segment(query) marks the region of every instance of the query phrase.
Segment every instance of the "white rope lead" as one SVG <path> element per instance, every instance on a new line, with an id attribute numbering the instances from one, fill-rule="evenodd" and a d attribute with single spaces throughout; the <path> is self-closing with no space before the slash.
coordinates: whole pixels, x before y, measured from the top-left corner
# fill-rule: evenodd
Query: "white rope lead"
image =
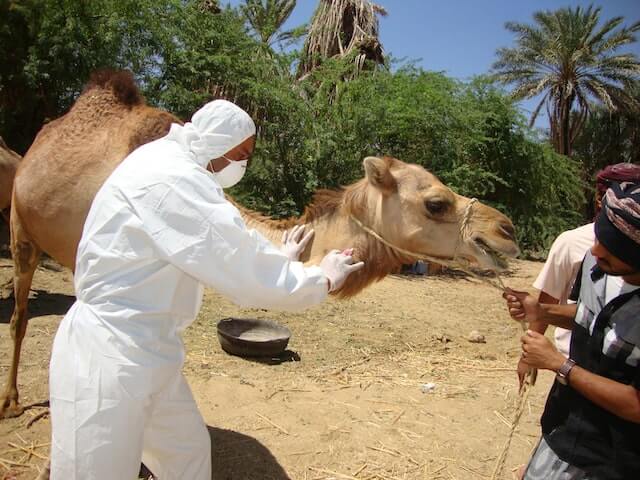
<path id="1" fill-rule="evenodd" d="M 359 227 L 385 245 L 406 256 L 420 260 L 424 260 L 460 270 L 493 287 L 501 292 L 505 292 L 506 288 L 497 270 L 493 270 L 497 284 L 473 271 L 469 268 L 470 263 L 458 257 L 458 251 L 462 242 L 470 236 L 470 222 L 472 214 L 472 208 L 477 199 L 472 198 L 463 213 L 459 233 L 451 260 L 410 251 L 397 246 L 388 241 L 372 229 L 366 226 L 351 214 L 350 217 Z M 530 369 L 519 392 L 519 399 L 511 425 L 509 434 L 499 456 L 498 455 L 490 480 L 498 480 L 501 476 L 506 462 L 512 439 L 518 426 L 528 398 L 531 387 L 536 383 L 537 369 Z M 527 330 L 526 322 L 520 322 L 523 331 Z"/>

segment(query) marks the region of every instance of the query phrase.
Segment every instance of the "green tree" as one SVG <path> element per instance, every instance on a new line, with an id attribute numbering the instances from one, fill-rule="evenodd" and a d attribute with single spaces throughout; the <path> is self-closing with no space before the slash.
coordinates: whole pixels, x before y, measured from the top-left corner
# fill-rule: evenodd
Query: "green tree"
<path id="1" fill-rule="evenodd" d="M 640 164 L 640 110 L 627 108 L 611 112 L 602 106 L 598 106 L 593 109 L 582 130 L 574 142 L 573 151 L 574 157 L 579 160 L 582 166 L 586 198 L 593 199 L 595 175 L 598 171 L 608 165 L 624 162 Z M 629 93 L 640 103 L 640 85 L 636 84 Z M 594 213 L 592 202 L 588 202 L 586 207 L 586 218 L 592 218 Z"/>
<path id="2" fill-rule="evenodd" d="M 628 162 L 640 164 L 640 113 L 639 109 L 627 108 L 621 109 L 611 112 L 601 106 L 597 106 L 592 111 L 574 145 L 574 154 L 584 166 L 586 177 L 591 178 L 600 169 L 608 165 L 623 162 Z M 636 84 L 630 91 L 630 95 L 634 98 L 636 102 L 640 104 L 640 85 Z"/>
<path id="3" fill-rule="evenodd" d="M 240 8 L 247 21 L 259 40 L 267 47 L 271 47 L 273 43 L 285 41 L 294 41 L 298 39 L 306 33 L 306 26 L 302 26 L 291 30 L 282 31 L 282 27 L 290 16 L 296 5 L 296 0 L 245 0 L 245 3 Z"/>
<path id="4" fill-rule="evenodd" d="M 533 135 L 512 99 L 485 79 L 478 79 L 468 84 L 455 81 L 443 75 L 407 67 L 394 72 L 380 71 L 362 75 L 341 85 L 339 94 L 332 104 L 317 98 L 314 107 L 316 121 L 312 123 L 315 148 L 309 156 L 315 160 L 318 184 L 333 186 L 350 182 L 361 175 L 361 161 L 365 155 L 392 155 L 402 160 L 422 165 L 437 175 L 458 193 L 479 198 L 508 214 L 515 221 L 519 241 L 524 250 L 533 253 L 542 251 L 560 231 L 579 225 L 584 201 L 581 187 L 579 163 L 558 154 Z"/>
<path id="5" fill-rule="evenodd" d="M 129 68 L 141 78 L 158 69 L 159 52 L 154 30 L 161 31 L 160 19 L 164 18 L 165 10 L 171 7 L 171 2 L 155 2 L 151 0 L 89 0 L 80 2 L 73 0 L 0 0 L 0 56 L 3 60 L 0 64 L 0 133 L 11 147 L 23 155 L 44 122 L 59 116 L 71 105 L 92 71 L 101 68 Z"/>
<path id="6" fill-rule="evenodd" d="M 590 100 L 595 98 L 611 111 L 628 104 L 635 104 L 635 100 L 626 93 L 625 88 L 640 75 L 640 64 L 637 57 L 630 53 L 616 53 L 619 48 L 636 41 L 634 33 L 640 30 L 640 22 L 619 28 L 623 21 L 623 17 L 615 17 L 600 24 L 600 8 L 589 7 L 585 9 L 581 7 L 560 9 L 555 11 L 539 11 L 534 14 L 535 25 L 513 22 L 506 23 L 506 28 L 517 35 L 517 48 L 500 48 L 497 53 L 499 58 L 493 65 L 497 78 L 503 82 L 514 86 L 513 95 L 515 99 L 529 98 L 543 95 L 531 118 L 532 125 L 542 108 L 546 107 L 550 121 L 552 142 L 557 152 L 570 156 L 572 143 L 580 131 L 591 109 Z"/>

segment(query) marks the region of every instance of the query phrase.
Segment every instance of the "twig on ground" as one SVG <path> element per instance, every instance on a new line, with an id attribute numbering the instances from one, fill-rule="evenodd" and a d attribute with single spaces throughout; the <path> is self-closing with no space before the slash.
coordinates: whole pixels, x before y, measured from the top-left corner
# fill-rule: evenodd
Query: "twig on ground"
<path id="1" fill-rule="evenodd" d="M 356 477 L 366 468 L 367 468 L 367 463 L 365 463 L 353 473 L 353 476 Z"/>
<path id="2" fill-rule="evenodd" d="M 352 480 L 361 480 L 356 477 L 349 475 L 336 472 L 330 470 L 313 467 L 309 466 L 308 469 L 316 472 L 321 473 L 328 475 L 337 476 L 337 477 Z"/>
<path id="3" fill-rule="evenodd" d="M 350 368 L 361 365 L 370 361 L 371 357 L 365 357 L 365 358 L 347 365 L 340 367 L 330 372 L 330 375 L 337 375 L 341 373 Z"/>
<path id="4" fill-rule="evenodd" d="M 11 442 L 7 442 L 9 446 L 14 447 L 14 449 L 20 450 L 29 454 L 29 456 L 34 456 L 44 460 L 48 460 L 48 457 L 42 455 L 34 451 L 38 447 L 32 442 L 31 446 L 27 447 L 24 447 Z M 30 458 L 26 459 L 30 461 Z"/>
<path id="5" fill-rule="evenodd" d="M 287 430 L 280 426 L 275 423 L 265 416 L 261 414 L 256 412 L 256 415 L 286 435 L 290 435 L 290 434 Z"/>
<path id="6" fill-rule="evenodd" d="M 406 411 L 407 410 L 403 410 L 397 415 L 391 423 L 392 425 L 396 423 L 402 417 Z"/>

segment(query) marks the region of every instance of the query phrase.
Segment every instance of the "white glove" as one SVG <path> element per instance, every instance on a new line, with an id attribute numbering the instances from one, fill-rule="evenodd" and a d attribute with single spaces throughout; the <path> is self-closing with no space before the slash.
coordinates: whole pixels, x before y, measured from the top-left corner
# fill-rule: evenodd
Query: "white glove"
<path id="1" fill-rule="evenodd" d="M 298 261 L 300 256 L 306 247 L 311 238 L 314 234 L 314 230 L 312 229 L 301 239 L 300 239 L 307 225 L 297 225 L 290 230 L 283 232 L 282 239 L 282 244 L 281 251 L 292 261 Z"/>
<path id="2" fill-rule="evenodd" d="M 353 263 L 353 249 L 347 249 L 342 252 L 335 250 L 330 251 L 322 260 L 319 266 L 329 281 L 329 292 L 335 291 L 342 287 L 349 274 L 358 270 L 364 267 L 364 262 Z"/>

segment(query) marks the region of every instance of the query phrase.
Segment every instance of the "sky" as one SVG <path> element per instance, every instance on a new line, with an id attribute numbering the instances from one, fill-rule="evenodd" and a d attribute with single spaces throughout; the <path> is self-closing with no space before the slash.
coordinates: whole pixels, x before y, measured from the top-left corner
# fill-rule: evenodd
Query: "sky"
<path id="1" fill-rule="evenodd" d="M 515 36 L 504 28 L 505 21 L 533 23 L 533 12 L 541 10 L 555 10 L 559 8 L 580 6 L 587 7 L 591 4 L 602 7 L 601 18 L 608 19 L 617 16 L 624 16 L 624 26 L 640 20 L 640 0 L 603 0 L 599 2 L 560 0 L 373 0 L 387 10 L 388 16 L 380 18 L 380 39 L 386 52 L 397 58 L 409 61 L 426 70 L 440 71 L 451 77 L 466 80 L 476 75 L 488 73 L 496 57 L 496 50 L 501 47 L 515 46 Z M 309 22 L 319 0 L 298 0 L 295 9 L 283 28 L 287 29 Z M 640 34 L 636 34 L 638 42 L 620 51 L 631 51 L 640 57 Z M 525 114 L 535 108 L 535 100 L 520 102 Z M 239 5 L 243 0 L 222 0 L 221 4 Z M 547 122 L 542 111 L 542 116 L 536 125 L 545 128 Z"/>

